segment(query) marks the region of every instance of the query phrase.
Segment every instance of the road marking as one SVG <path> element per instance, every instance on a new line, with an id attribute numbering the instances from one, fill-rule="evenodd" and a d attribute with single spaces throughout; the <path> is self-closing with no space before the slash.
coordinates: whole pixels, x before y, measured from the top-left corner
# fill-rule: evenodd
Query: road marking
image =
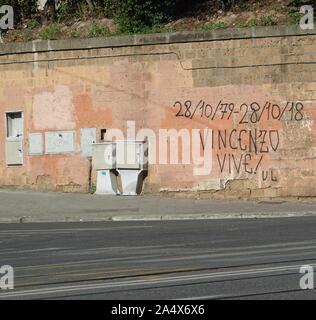
<path id="1" fill-rule="evenodd" d="M 226 253 L 221 253 L 211 254 L 213 253 L 206 254 L 192 255 L 188 256 L 172 257 L 153 259 L 146 259 L 140 261 L 142 262 L 146 262 L 146 263 L 150 262 L 153 263 L 153 262 L 172 261 L 186 260 L 205 259 L 223 257 L 245 256 L 250 255 L 256 255 L 264 253 L 279 253 L 293 251 L 301 250 L 316 249 L 316 246 L 305 246 L 303 247 L 279 248 L 274 249 L 260 250 L 256 250 L 240 252 Z"/>
<path id="2" fill-rule="evenodd" d="M 316 241 L 303 241 L 299 242 L 282 243 L 262 245 L 252 246 L 238 247 L 224 248 L 220 248 L 212 250 L 200 250 L 199 253 L 211 253 L 209 254 L 220 252 L 224 255 L 224 251 L 239 251 L 238 254 L 246 254 L 250 252 L 246 250 L 242 252 L 239 250 L 246 249 L 253 249 L 256 254 L 260 252 L 258 249 L 263 248 L 277 247 L 280 246 L 286 247 L 292 245 L 301 245 L 315 243 Z M 85 265 L 92 265 L 98 263 L 107 262 L 109 258 L 100 258 L 102 259 L 84 260 L 80 260 L 55 264 L 36 265 L 16 267 L 14 268 L 21 270 L 26 270 L 30 269 L 34 270 L 48 268 L 63 268 L 68 266 Z M 172 246 L 177 247 L 182 247 L 185 245 L 181 244 L 182 245 L 169 245 L 161 246 L 157 245 L 155 246 L 133 247 L 108 247 L 115 250 L 117 248 L 122 250 L 127 249 L 128 251 L 132 250 L 143 249 L 153 249 L 157 248 L 162 249 L 168 248 Z M 227 256 L 235 253 L 233 252 L 228 252 Z M 133 258 L 127 256 L 126 259 L 129 260 Z M 297 250 L 297 246 L 290 249 Z M 186 253 L 189 248 L 185 248 Z M 157 256 L 157 254 L 153 255 L 148 255 L 151 256 Z M 196 249 L 193 247 L 192 251 Z M 147 255 L 141 257 L 148 257 Z M 194 258 L 198 257 L 196 254 Z M 208 259 L 211 256 L 207 256 Z M 304 250 L 306 247 L 304 245 Z M 117 259 L 122 259 L 121 257 Z M 139 259 L 139 257 L 136 258 Z"/>
<path id="3" fill-rule="evenodd" d="M 175 300 L 208 300 L 222 298 L 226 297 L 223 295 L 210 295 L 208 296 L 200 296 L 196 297 L 182 298 L 172 299 Z"/>
<path id="4" fill-rule="evenodd" d="M 118 282 L 114 282 L 91 284 L 87 284 L 68 286 L 60 286 L 56 287 L 26 290 L 16 291 L 0 294 L 0 298 L 25 297 L 44 295 L 80 291 L 86 290 L 87 291 L 92 290 L 122 287 L 139 286 L 144 285 L 142 286 L 156 284 L 193 281 L 210 279 L 217 278 L 224 278 L 234 276 L 238 276 L 260 274 L 289 271 L 294 270 L 298 270 L 302 265 L 287 265 L 289 266 L 272 267 L 231 271 L 217 272 L 201 274 L 170 277 L 171 276 L 153 280 L 131 280 Z M 316 264 L 312 264 L 311 267 L 316 267 Z"/>
<path id="5" fill-rule="evenodd" d="M 156 269 L 126 269 L 116 270 L 110 269 L 100 270 L 96 270 L 92 273 L 81 273 L 83 274 L 71 272 L 68 274 L 67 272 L 63 273 L 59 273 L 36 275 L 22 276 L 14 277 L 17 279 L 31 278 L 31 279 L 53 275 L 57 276 L 62 275 L 67 275 L 67 277 L 72 277 L 86 275 L 90 275 L 96 276 L 92 279 L 84 279 L 85 282 L 90 282 L 100 280 L 107 280 L 104 276 L 108 274 L 116 277 L 118 276 L 113 273 L 123 273 L 118 277 L 125 277 L 123 278 L 132 277 L 141 277 L 145 279 L 153 279 L 160 278 L 165 274 L 169 274 L 181 272 L 189 272 L 191 269 L 165 269 L 161 268 L 158 273 Z M 23 286 L 49 285 L 49 283 L 37 282 L 25 282 L 24 283 L 22 279 L 16 287 L 16 288 L 25 287 Z M 127 272 L 139 272 L 136 274 L 130 274 Z M 99 277 L 96 275 L 101 275 Z M 111 281 L 111 277 L 107 277 L 110 278 Z"/>
<path id="6" fill-rule="evenodd" d="M 57 247 L 59 248 L 42 248 L 36 249 L 20 250 L 21 251 L 16 250 L 12 251 L 0 252 L 0 255 L 11 254 L 28 253 L 41 252 L 52 251 L 63 250 L 67 248 Z"/>
<path id="7" fill-rule="evenodd" d="M 46 233 L 44 234 L 53 233 L 63 233 L 67 232 L 74 233 L 72 232 L 99 231 L 117 230 L 124 229 L 137 229 L 142 228 L 140 229 L 147 228 L 152 228 L 152 226 L 143 226 L 138 225 L 134 226 L 125 226 L 115 227 L 95 228 L 75 228 L 55 229 L 38 229 L 16 230 L 8 230 L 0 231 L 0 235 L 12 235 L 33 234 Z"/>
<path id="8" fill-rule="evenodd" d="M 92 279 L 86 279 L 83 281 L 88 282 L 86 281 L 105 280 L 105 275 L 109 275 L 118 276 L 114 273 L 118 273 L 125 277 L 129 276 L 133 276 L 133 274 L 128 275 L 128 272 L 146 272 L 146 269 L 143 270 L 139 269 L 121 269 L 115 270 L 110 270 L 97 272 L 81 273 L 76 273 L 72 272 L 68 273 L 67 272 L 63 273 L 52 273 L 35 276 L 33 275 L 29 276 L 32 278 L 36 278 L 48 276 L 67 276 L 67 279 L 72 277 L 93 276 L 95 277 Z M 17 288 L 27 286 L 45 285 L 45 282 L 36 282 L 32 281 L 34 282 L 21 282 L 15 287 Z M 22 279 L 26 277 L 21 276 L 23 277 L 14 277 L 17 279 Z"/>

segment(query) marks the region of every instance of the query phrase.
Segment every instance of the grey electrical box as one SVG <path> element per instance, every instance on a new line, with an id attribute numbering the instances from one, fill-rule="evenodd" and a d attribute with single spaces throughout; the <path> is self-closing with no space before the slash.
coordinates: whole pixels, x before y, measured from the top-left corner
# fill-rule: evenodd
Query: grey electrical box
<path id="1" fill-rule="evenodd" d="M 48 154 L 56 154 L 61 153 L 74 152 L 75 150 L 75 132 L 73 131 L 57 131 L 55 132 L 46 132 L 45 135 L 45 148 L 46 146 L 45 153 Z"/>
<path id="2" fill-rule="evenodd" d="M 9 165 L 22 165 L 23 163 L 23 144 L 21 140 L 7 140 L 5 144 L 6 158 L 6 164 Z"/>
<path id="3" fill-rule="evenodd" d="M 148 171 L 148 141 L 116 141 L 114 142 L 107 142 L 95 144 L 93 146 L 93 156 L 92 158 L 93 168 L 98 171 L 97 184 L 97 193 L 102 194 L 112 194 L 118 191 L 113 191 L 113 185 L 117 186 L 120 185 L 121 189 L 120 193 L 123 195 L 136 195 L 140 193 L 143 181 L 146 174 L 141 174 L 145 171 Z M 116 180 L 115 184 L 113 184 L 113 180 Z"/>
<path id="4" fill-rule="evenodd" d="M 116 167 L 119 169 L 132 169 L 147 170 L 147 142 L 141 141 L 116 141 Z"/>
<path id="5" fill-rule="evenodd" d="M 93 153 L 92 146 L 96 141 L 96 128 L 82 128 L 81 131 L 81 152 L 82 156 L 87 157 L 91 157 Z"/>
<path id="6" fill-rule="evenodd" d="M 6 112 L 6 139 L 5 143 L 6 165 L 23 165 L 23 115 L 22 111 L 14 111 L 12 112 Z"/>
<path id="7" fill-rule="evenodd" d="M 141 141 L 116 141 L 114 142 L 105 142 L 101 143 L 93 144 L 93 153 L 92 160 L 94 170 L 115 169 L 129 169 L 148 170 L 148 159 L 147 142 Z"/>
<path id="8" fill-rule="evenodd" d="M 29 154 L 32 155 L 42 155 L 43 153 L 43 137 L 42 133 L 30 133 L 29 136 Z"/>
<path id="9" fill-rule="evenodd" d="M 94 169 L 97 170 L 115 169 L 116 167 L 115 157 L 116 149 L 116 144 L 112 142 L 103 142 L 105 143 L 101 143 L 93 144 L 92 151 L 92 164 Z"/>

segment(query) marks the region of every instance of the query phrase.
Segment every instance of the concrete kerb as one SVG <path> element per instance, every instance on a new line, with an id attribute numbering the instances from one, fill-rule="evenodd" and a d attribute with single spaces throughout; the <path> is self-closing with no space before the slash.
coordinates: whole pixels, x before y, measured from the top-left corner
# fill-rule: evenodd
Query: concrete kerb
<path id="1" fill-rule="evenodd" d="M 147 214 L 129 215 L 114 215 L 99 217 L 69 217 L 61 216 L 47 217 L 29 216 L 6 218 L 0 218 L 0 223 L 34 223 L 57 222 L 107 222 L 112 221 L 116 222 L 142 221 L 171 221 L 204 220 L 243 219 L 263 219 L 284 218 L 307 217 L 316 216 L 316 211 L 309 211 L 305 212 L 273 212 L 269 213 L 263 212 L 259 212 L 251 214 L 239 213 L 238 212 L 229 214 L 225 213 L 185 214 L 153 214 L 145 215 Z"/>
<path id="2" fill-rule="evenodd" d="M 264 213 L 249 214 L 237 213 L 225 214 L 221 213 L 207 214 L 198 214 L 194 215 L 190 214 L 184 215 L 157 215 L 121 216 L 115 216 L 111 219 L 114 221 L 161 221 L 184 220 L 209 220 L 232 219 L 256 219 L 279 218 L 302 217 L 312 216 L 316 216 L 316 211 L 314 212 L 292 213 L 287 212 L 273 213 L 270 214 Z"/>
<path id="3" fill-rule="evenodd" d="M 16 191 L 0 189 L 0 223 L 59 222 L 136 221 L 163 221 L 229 219 L 244 219 L 305 217 L 316 216 L 316 202 L 287 201 L 283 200 L 263 201 L 236 200 L 232 201 L 216 200 L 199 200 L 145 195 L 138 197 L 104 196 L 97 195 L 50 192 L 40 192 L 21 190 Z"/>

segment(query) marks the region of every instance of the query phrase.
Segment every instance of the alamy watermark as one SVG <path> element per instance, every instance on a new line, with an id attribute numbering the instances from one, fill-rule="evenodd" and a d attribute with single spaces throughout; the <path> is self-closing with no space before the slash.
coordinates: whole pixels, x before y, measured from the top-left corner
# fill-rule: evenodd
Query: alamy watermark
<path id="1" fill-rule="evenodd" d="M 3 31 L 10 29 L 13 29 L 14 25 L 14 11 L 12 6 L 6 5 L 2 5 L 4 6 L 0 6 L 0 30 Z"/>
<path id="2" fill-rule="evenodd" d="M 313 290 L 314 288 L 314 270 L 312 266 L 308 265 L 303 265 L 300 269 L 300 273 L 303 274 L 303 275 L 300 280 L 300 288 L 303 290 Z"/>
<path id="3" fill-rule="evenodd" d="M 0 290 L 3 290 L 14 289 L 14 271 L 12 266 L 8 265 L 4 265 L 0 267 Z"/>
<path id="4" fill-rule="evenodd" d="M 306 30 L 310 29 L 314 29 L 314 11 L 313 6 L 309 5 L 305 5 L 300 7 L 300 14 L 302 15 L 300 19 L 300 23 L 299 24 L 301 29 Z"/>
<path id="5" fill-rule="evenodd" d="M 119 129 L 112 128 L 107 131 L 106 135 L 107 141 L 147 141 L 147 150 L 144 151 L 149 156 L 144 160 L 149 164 L 156 164 L 163 165 L 167 164 L 176 165 L 193 165 L 193 174 L 199 176 L 204 175 L 208 175 L 212 172 L 213 156 L 212 138 L 213 134 L 212 130 L 208 128 L 202 129 L 190 129 L 183 128 L 178 130 L 173 128 L 168 129 L 160 128 L 157 133 L 153 130 L 149 128 L 142 128 L 136 132 L 136 125 L 135 121 L 127 121 L 126 126 L 126 133 Z M 135 151 L 123 156 L 129 165 L 135 163 L 137 155 Z M 107 155 L 105 151 L 103 160 L 107 161 Z M 127 153 L 127 149 L 122 151 Z"/>

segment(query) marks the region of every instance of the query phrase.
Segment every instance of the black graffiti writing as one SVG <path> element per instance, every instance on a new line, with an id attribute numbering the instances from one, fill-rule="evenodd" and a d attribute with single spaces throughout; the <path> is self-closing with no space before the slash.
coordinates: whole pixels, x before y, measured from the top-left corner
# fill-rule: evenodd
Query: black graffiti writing
<path id="1" fill-rule="evenodd" d="M 176 117 L 182 117 L 190 120 L 200 118 L 208 119 L 210 121 L 224 121 L 231 120 L 231 124 L 226 125 L 231 127 L 228 129 L 217 129 L 212 131 L 212 149 L 217 151 L 217 160 L 221 173 L 228 171 L 230 173 L 237 172 L 238 174 L 242 172 L 249 174 L 257 174 L 266 154 L 279 151 L 280 142 L 280 134 L 278 129 L 268 129 L 260 128 L 268 122 L 270 127 L 271 122 L 290 121 L 300 121 L 304 120 L 304 106 L 302 102 L 298 101 L 290 101 L 279 103 L 268 101 L 263 102 L 253 101 L 245 101 L 241 103 L 237 103 L 221 99 L 216 103 L 212 104 L 202 99 L 196 101 L 190 100 L 183 101 L 179 100 L 174 103 L 173 107 L 176 111 Z M 274 172 L 270 171 L 262 171 L 261 180 L 276 182 L 277 178 Z M 205 147 L 201 134 L 200 135 L 203 151 Z M 261 126 L 255 125 L 261 123 Z"/>
<path id="2" fill-rule="evenodd" d="M 239 150 L 243 152 L 247 152 L 256 154 L 263 153 L 275 152 L 278 150 L 280 142 L 280 138 L 278 130 L 251 129 L 247 130 L 246 129 L 238 130 L 237 129 L 229 130 L 225 129 L 221 130 L 213 130 L 212 141 L 212 148 L 220 150 L 227 149 L 235 150 Z"/>
<path id="3" fill-rule="evenodd" d="M 245 129 L 239 130 L 235 129 L 229 130 L 225 129 L 221 130 L 214 130 L 212 136 L 212 148 L 218 150 L 217 157 L 218 163 L 221 173 L 226 172 L 230 173 L 235 172 L 238 174 L 242 171 L 248 174 L 257 174 L 260 166 L 264 158 L 264 155 L 270 152 L 275 152 L 278 150 L 280 143 L 280 138 L 278 130 L 252 129 Z M 272 181 L 275 177 L 270 177 Z M 237 151 L 240 155 L 236 155 Z"/>
<path id="4" fill-rule="evenodd" d="M 271 170 L 267 171 L 265 170 L 263 171 L 262 172 L 262 181 L 266 181 L 270 178 L 272 182 L 277 182 L 278 180 L 276 175 L 274 171 L 275 170 Z"/>
<path id="5" fill-rule="evenodd" d="M 247 173 L 250 174 L 257 174 L 259 168 L 261 164 L 263 159 L 263 155 L 258 159 L 254 159 L 253 155 L 249 153 L 242 154 L 239 156 L 230 153 L 226 153 L 223 155 L 217 154 L 217 159 L 221 173 L 226 172 L 230 173 L 235 172 L 238 174 L 242 172 L 242 171 Z M 252 163 L 255 161 L 255 162 L 254 166 Z"/>
<path id="6" fill-rule="evenodd" d="M 272 169 L 268 170 L 260 170 L 264 157 L 262 154 L 259 158 L 254 156 L 253 154 L 248 153 L 242 154 L 238 156 L 234 154 L 230 153 L 221 154 L 217 153 L 216 155 L 218 164 L 220 169 L 220 172 L 223 173 L 225 172 L 230 174 L 234 173 L 239 174 L 243 172 L 252 175 L 257 175 L 258 172 L 261 171 L 261 179 L 265 182 L 269 181 L 273 182 L 277 182 L 278 180 L 276 172 Z"/>
<path id="7" fill-rule="evenodd" d="M 192 119 L 196 116 L 208 119 L 211 121 L 216 120 L 231 120 L 234 114 L 240 117 L 239 124 L 252 124 L 260 122 L 262 120 L 269 120 L 280 121 L 284 120 L 293 121 L 302 121 L 304 118 L 304 105 L 300 102 L 287 102 L 283 106 L 268 101 L 261 105 L 257 102 L 246 103 L 246 102 L 237 105 L 232 102 L 223 102 L 220 100 L 218 104 L 213 106 L 201 99 L 198 103 L 193 103 L 190 99 L 183 102 L 177 100 L 172 107 L 179 109 L 175 117 L 183 117 Z"/>

